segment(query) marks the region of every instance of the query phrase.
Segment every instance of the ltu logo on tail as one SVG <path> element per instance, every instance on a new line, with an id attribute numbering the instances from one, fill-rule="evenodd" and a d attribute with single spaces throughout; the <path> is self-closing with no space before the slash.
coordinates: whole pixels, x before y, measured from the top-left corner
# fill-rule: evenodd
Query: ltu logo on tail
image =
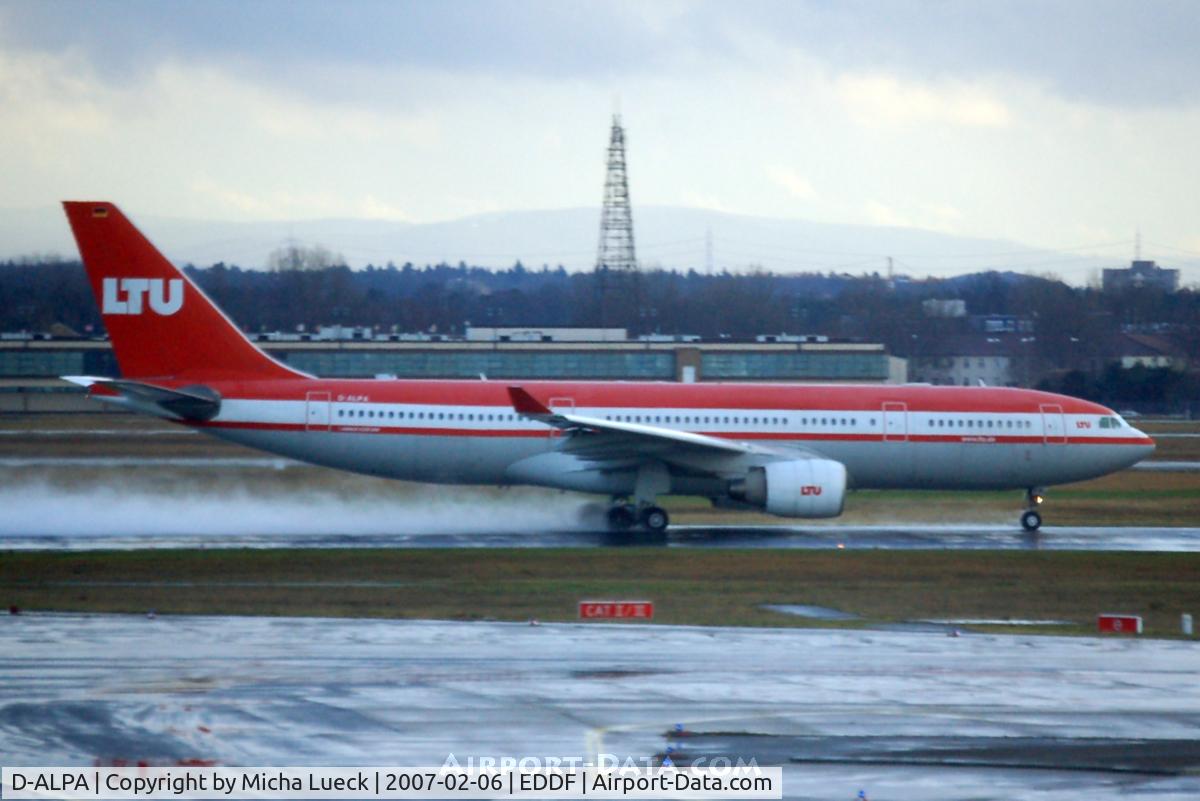
<path id="1" fill-rule="evenodd" d="M 173 315 L 182 308 L 184 297 L 183 279 L 169 279 L 127 278 L 103 278 L 103 289 L 102 310 L 104 314 L 123 315 L 140 315 L 143 311 L 143 297 L 147 298 L 151 310 L 160 315 L 167 316 Z"/>

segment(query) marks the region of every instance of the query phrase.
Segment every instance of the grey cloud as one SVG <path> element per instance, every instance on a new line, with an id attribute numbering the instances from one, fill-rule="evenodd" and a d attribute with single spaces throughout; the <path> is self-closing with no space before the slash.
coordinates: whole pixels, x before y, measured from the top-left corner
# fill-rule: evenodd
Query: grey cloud
<path id="1" fill-rule="evenodd" d="M 882 69 L 925 79 L 1015 75 L 1065 97 L 1103 104 L 1131 106 L 1189 104 L 1200 98 L 1200 47 L 1200 5 L 1186 0 L 1155 0 L 1137 3 L 1108 0 L 968 2 L 770 0 L 733 4 L 719 0 L 671 5 L 636 6 L 610 2 L 401 2 L 358 0 L 352 2 L 191 0 L 88 3 L 65 0 L 11 0 L 0 7 L 0 40 L 14 46 L 55 51 L 71 48 L 82 50 L 102 76 L 125 82 L 165 57 L 234 67 L 299 91 L 337 91 L 321 74 L 340 76 L 342 69 L 420 67 L 452 72 L 623 81 L 669 69 L 679 54 L 731 61 L 752 60 L 757 54 L 744 52 L 745 42 L 766 41 L 807 52 L 838 70 Z"/>
<path id="2" fill-rule="evenodd" d="M 224 58 L 274 67 L 281 74 L 298 65 L 329 62 L 361 66 L 418 66 L 460 71 L 523 72 L 552 77 L 625 71 L 644 67 L 663 52 L 659 37 L 616 4 L 597 2 L 392 2 L 385 0 L 355 0 L 351 2 L 190 0 L 166 3 L 146 0 L 85 4 L 68 0 L 17 1 L 0 8 L 4 21 L 0 33 L 12 44 L 47 50 L 80 47 L 104 71 L 126 74 L 166 56 L 220 63 Z"/>
<path id="3" fill-rule="evenodd" d="M 1200 98 L 1200 87 L 1194 79 L 1200 72 L 1200 49 L 1195 46 L 1200 30 L 1200 5 L 1188 0 L 1152 0 L 1136 3 L 1119 0 L 1009 0 L 1005 2 L 937 2 L 910 0 L 789 3 L 772 1 L 739 7 L 738 15 L 727 14 L 728 25 L 749 25 L 783 45 L 800 48 L 835 66 L 850 69 L 877 68 L 926 79 L 1014 75 L 1041 85 L 1059 96 L 1100 104 L 1130 106 L 1190 104 Z"/>

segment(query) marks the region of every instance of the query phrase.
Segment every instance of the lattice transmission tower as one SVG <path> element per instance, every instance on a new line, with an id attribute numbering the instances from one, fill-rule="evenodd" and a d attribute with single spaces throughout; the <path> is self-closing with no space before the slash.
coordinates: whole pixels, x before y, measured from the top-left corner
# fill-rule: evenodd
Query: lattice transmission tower
<path id="1" fill-rule="evenodd" d="M 600 270 L 606 268 L 611 271 L 631 271 L 637 269 L 632 217 L 628 185 L 625 152 L 625 133 L 618 115 L 614 113 L 608 150 L 607 169 L 596 268 Z"/>
<path id="2" fill-rule="evenodd" d="M 605 192 L 601 216 L 599 241 L 595 271 L 598 281 L 600 326 L 607 327 L 619 322 L 635 328 L 641 327 L 642 322 L 639 317 L 641 311 L 640 292 L 625 155 L 625 134 L 619 115 L 614 113 L 608 150 Z"/>

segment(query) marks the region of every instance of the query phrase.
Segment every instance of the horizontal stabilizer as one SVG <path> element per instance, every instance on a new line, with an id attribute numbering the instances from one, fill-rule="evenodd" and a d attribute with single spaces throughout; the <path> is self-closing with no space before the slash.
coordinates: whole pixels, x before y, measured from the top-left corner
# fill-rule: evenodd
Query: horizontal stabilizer
<path id="1" fill-rule="evenodd" d="M 63 379 L 88 388 L 90 395 L 100 400 L 118 403 L 142 412 L 190 421 L 206 421 L 216 417 L 220 410 L 221 400 L 219 393 L 207 387 L 199 385 L 173 389 L 143 382 L 87 376 L 63 376 Z"/>

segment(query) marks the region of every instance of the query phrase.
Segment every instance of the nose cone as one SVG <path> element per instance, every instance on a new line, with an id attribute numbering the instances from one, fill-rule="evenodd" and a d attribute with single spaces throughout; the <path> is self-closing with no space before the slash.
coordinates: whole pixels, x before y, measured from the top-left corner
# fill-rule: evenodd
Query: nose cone
<path id="1" fill-rule="evenodd" d="M 1133 429 L 1136 444 L 1129 447 L 1131 451 L 1129 464 L 1132 465 L 1150 457 L 1154 452 L 1156 448 L 1156 444 L 1153 439 L 1143 432 L 1137 429 Z"/>

